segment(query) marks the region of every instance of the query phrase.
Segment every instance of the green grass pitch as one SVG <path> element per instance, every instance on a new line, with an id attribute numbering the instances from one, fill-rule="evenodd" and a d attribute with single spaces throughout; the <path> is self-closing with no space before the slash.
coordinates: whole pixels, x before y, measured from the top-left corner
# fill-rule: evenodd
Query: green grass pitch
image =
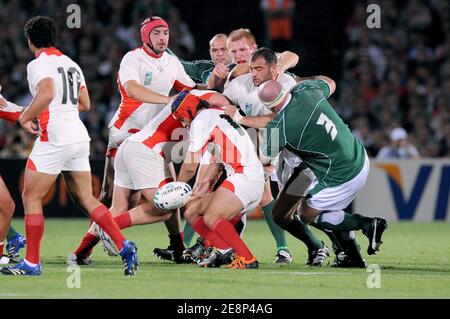
<path id="1" fill-rule="evenodd" d="M 204 269 L 192 264 L 182 265 L 157 260 L 152 254 L 153 247 L 167 247 L 168 238 L 163 224 L 140 226 L 125 230 L 126 237 L 137 243 L 139 250 L 140 267 L 135 277 L 123 277 L 121 259 L 108 257 L 99 246 L 94 253 L 94 264 L 80 269 L 80 288 L 67 288 L 67 281 L 70 275 L 65 265 L 66 257 L 77 245 L 88 224 L 87 219 L 47 219 L 41 251 L 43 266 L 43 275 L 39 277 L 9 277 L 0 275 L 0 298 L 203 298 L 285 298 L 289 299 L 318 298 L 450 298 L 449 234 L 450 227 L 449 223 L 391 223 L 385 234 L 381 252 L 373 256 L 364 255 L 368 263 L 380 265 L 380 288 L 368 288 L 367 281 L 374 283 L 366 269 L 336 269 L 331 267 L 313 268 L 305 266 L 306 256 L 305 246 L 287 233 L 289 247 L 294 256 L 294 262 L 289 265 L 280 266 L 273 263 L 275 252 L 274 242 L 264 221 L 250 221 L 243 237 L 260 262 L 260 269 L 253 270 Z M 358 238 L 364 252 L 367 247 L 367 239 L 359 233 Z M 23 230 L 23 220 L 17 219 L 13 223 L 18 230 Z M 320 232 L 316 233 L 329 244 L 328 238 Z"/>

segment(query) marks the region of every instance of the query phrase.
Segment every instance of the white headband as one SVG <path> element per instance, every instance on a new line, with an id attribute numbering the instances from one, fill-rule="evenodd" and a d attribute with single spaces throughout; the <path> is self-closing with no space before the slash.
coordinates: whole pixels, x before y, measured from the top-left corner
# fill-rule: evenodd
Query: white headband
<path id="1" fill-rule="evenodd" d="M 266 102 L 262 101 L 262 102 L 265 106 L 271 110 L 271 109 L 277 105 L 285 98 L 288 93 L 285 89 L 283 86 L 280 92 L 276 98 L 272 101 L 270 102 Z"/>

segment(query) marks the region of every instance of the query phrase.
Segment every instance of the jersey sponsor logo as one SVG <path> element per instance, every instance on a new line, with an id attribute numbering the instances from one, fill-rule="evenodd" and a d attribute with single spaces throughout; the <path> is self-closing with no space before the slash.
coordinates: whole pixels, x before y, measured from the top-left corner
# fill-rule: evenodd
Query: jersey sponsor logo
<path id="1" fill-rule="evenodd" d="M 331 137 L 331 138 L 333 142 L 336 137 L 338 132 L 333 122 L 323 113 L 321 113 L 318 120 L 316 124 L 319 125 L 323 125 L 325 128 L 327 132 Z"/>
<path id="2" fill-rule="evenodd" d="M 151 71 L 147 72 L 146 71 L 144 81 L 144 85 L 151 85 L 153 75 Z"/>
<path id="3" fill-rule="evenodd" d="M 245 112 L 247 115 L 251 114 L 252 108 L 252 104 L 250 103 L 245 103 Z"/>
<path id="4" fill-rule="evenodd" d="M 423 196 L 427 188 L 433 169 L 438 169 L 438 167 L 428 164 L 424 164 L 420 165 L 409 195 L 406 192 L 399 165 L 397 164 L 376 164 L 380 169 L 387 173 L 391 193 L 399 220 L 412 220 L 415 216 Z M 445 220 L 447 216 L 447 210 L 450 192 L 450 165 L 442 165 L 438 183 L 437 188 L 434 215 L 434 220 Z"/>

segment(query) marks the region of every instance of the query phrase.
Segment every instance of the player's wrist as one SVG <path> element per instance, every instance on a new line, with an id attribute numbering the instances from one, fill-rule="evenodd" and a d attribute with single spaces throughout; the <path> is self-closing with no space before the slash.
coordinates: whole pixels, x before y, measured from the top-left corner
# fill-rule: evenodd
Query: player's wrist
<path id="1" fill-rule="evenodd" d="M 238 124 L 242 124 L 242 119 L 243 121 L 244 116 L 241 115 L 237 109 L 236 111 L 232 119 L 234 119 L 232 120 Z"/>

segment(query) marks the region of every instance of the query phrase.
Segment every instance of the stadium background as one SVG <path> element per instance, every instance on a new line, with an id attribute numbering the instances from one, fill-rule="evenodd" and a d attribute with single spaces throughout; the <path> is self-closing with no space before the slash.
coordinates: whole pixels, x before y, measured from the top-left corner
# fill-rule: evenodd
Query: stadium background
<path id="1" fill-rule="evenodd" d="M 138 25 L 146 16 L 159 15 L 168 20 L 171 28 L 171 42 L 169 47 L 181 58 L 188 60 L 209 58 L 208 41 L 215 34 L 242 27 L 251 28 L 260 46 L 270 46 L 278 51 L 290 50 L 300 55 L 300 62 L 293 72 L 301 76 L 324 74 L 336 79 L 338 87 L 330 102 L 366 147 L 371 156 L 376 156 L 378 150 L 389 143 L 389 133 L 395 126 L 402 126 L 408 131 L 411 142 L 418 148 L 422 158 L 445 158 L 444 162 L 431 163 L 432 171 L 441 175 L 430 178 L 431 182 L 419 173 L 426 163 L 420 162 L 411 170 L 404 172 L 404 182 L 397 185 L 401 194 L 400 203 L 408 209 L 434 210 L 434 205 L 443 211 L 438 219 L 448 219 L 450 120 L 450 7 L 447 0 L 375 1 L 331 1 L 296 1 L 292 16 L 293 36 L 290 41 L 271 43 L 267 33 L 266 22 L 259 0 L 234 1 L 183 0 L 113 1 L 0 1 L 0 80 L 5 98 L 25 106 L 30 100 L 26 79 L 26 65 L 33 58 L 26 45 L 22 30 L 26 19 L 37 14 L 47 15 L 55 18 L 59 27 L 58 48 L 78 62 L 84 71 L 91 95 L 93 111 L 81 115 L 92 137 L 91 149 L 94 181 L 98 185 L 101 177 L 107 134 L 106 127 L 120 100 L 116 84 L 117 71 L 121 58 L 128 50 L 138 46 Z M 0 170 L 18 205 L 17 214 L 22 215 L 20 200 L 20 176 L 33 142 L 30 137 L 13 125 L 0 121 Z M 60 182 L 50 196 L 46 212 L 47 216 L 82 214 L 71 205 Z M 81 29 L 68 29 L 65 22 L 69 14 L 66 9 L 73 2 L 81 7 Z M 370 14 L 366 10 L 369 3 L 377 3 L 381 9 L 381 28 L 369 29 L 365 23 Z M 385 182 L 392 191 L 384 196 L 398 207 L 398 189 L 388 179 L 393 176 L 386 170 Z M 420 207 L 420 197 L 434 197 L 428 206 Z M 405 170 L 403 162 L 396 162 L 399 171 Z M 382 184 L 377 183 L 372 189 L 378 189 Z M 397 217 L 412 215 L 397 213 Z"/>

